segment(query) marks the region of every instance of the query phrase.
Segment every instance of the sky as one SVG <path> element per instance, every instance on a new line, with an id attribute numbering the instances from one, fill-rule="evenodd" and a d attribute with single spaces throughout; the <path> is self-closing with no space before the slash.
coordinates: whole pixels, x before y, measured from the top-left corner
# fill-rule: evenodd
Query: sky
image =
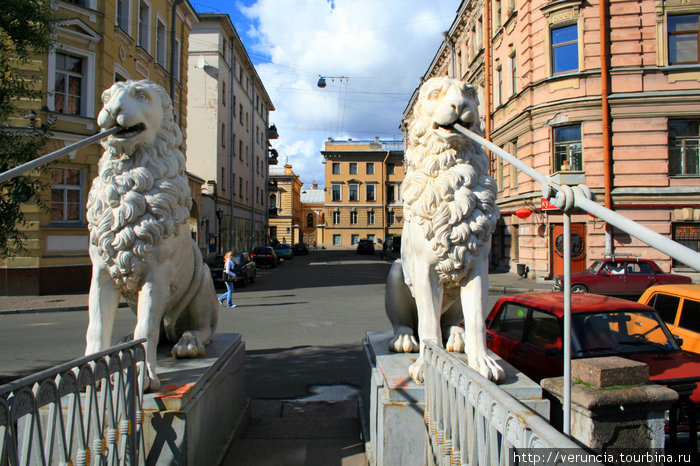
<path id="1" fill-rule="evenodd" d="M 270 113 L 270 121 L 278 128 L 279 138 L 270 142 L 279 153 L 279 167 L 288 162 L 307 188 L 314 181 L 322 185 L 324 181 L 323 157 L 320 153 L 327 138 L 341 140 L 402 139 L 399 123 L 409 100 L 434 57 L 443 39 L 442 32 L 448 30 L 455 17 L 461 0 L 189 0 L 196 12 L 229 14 L 276 110 Z M 316 86 L 320 76 L 326 77 L 327 86 L 322 89 Z"/>

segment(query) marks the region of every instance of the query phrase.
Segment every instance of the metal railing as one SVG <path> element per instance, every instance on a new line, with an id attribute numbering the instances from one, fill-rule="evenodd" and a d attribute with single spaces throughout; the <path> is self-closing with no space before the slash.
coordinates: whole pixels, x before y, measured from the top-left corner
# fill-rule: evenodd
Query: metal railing
<path id="1" fill-rule="evenodd" d="M 136 465 L 145 463 L 144 441 L 142 427 L 142 390 L 145 370 L 138 375 L 137 365 L 145 360 L 144 338 L 116 346 L 102 352 L 84 357 L 18 380 L 0 387 L 0 465 L 87 465 L 94 464 L 117 465 Z"/>
<path id="2" fill-rule="evenodd" d="M 545 420 L 509 394 L 453 356 L 430 342 L 426 342 L 424 358 L 425 382 L 425 426 L 426 432 L 425 465 L 498 465 L 527 463 L 519 455 L 546 450 L 551 461 L 527 464 L 600 464 L 582 460 L 588 455 L 577 443 L 558 431 Z M 569 459 L 577 452 L 582 463 L 571 463 Z"/>
<path id="3" fill-rule="evenodd" d="M 476 142 L 529 176 L 542 186 L 542 196 L 563 211 L 563 291 L 564 295 L 563 344 L 564 365 L 563 370 L 563 430 L 566 435 L 570 434 L 571 418 L 571 256 L 571 210 L 578 208 L 601 219 L 660 251 L 700 272 L 700 254 L 676 242 L 598 204 L 592 200 L 592 193 L 589 187 L 585 185 L 585 176 L 584 172 L 562 171 L 549 176 L 541 173 L 523 162 L 516 157 L 475 133 L 457 124 L 454 128 L 470 139 Z"/>

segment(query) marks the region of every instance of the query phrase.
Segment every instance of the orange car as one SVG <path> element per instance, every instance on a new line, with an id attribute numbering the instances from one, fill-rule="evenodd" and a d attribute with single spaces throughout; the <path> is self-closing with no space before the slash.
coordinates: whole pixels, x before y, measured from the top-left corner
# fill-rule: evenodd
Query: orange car
<path id="1" fill-rule="evenodd" d="M 646 304 L 656 309 L 661 318 L 665 321 L 672 334 L 682 338 L 682 350 L 700 354 L 700 285 L 690 284 L 680 284 L 676 285 L 663 285 L 653 286 L 647 289 L 638 300 L 641 304 Z"/>

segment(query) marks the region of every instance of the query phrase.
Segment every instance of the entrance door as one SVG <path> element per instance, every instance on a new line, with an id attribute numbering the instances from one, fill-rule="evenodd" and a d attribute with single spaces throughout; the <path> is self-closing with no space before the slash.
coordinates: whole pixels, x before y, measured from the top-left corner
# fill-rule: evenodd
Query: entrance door
<path id="1" fill-rule="evenodd" d="M 586 267 L 585 223 L 571 223 L 571 274 L 584 271 Z M 554 276 L 563 274 L 563 261 L 564 247 L 563 224 L 554 224 L 551 243 L 553 252 L 552 257 L 553 259 L 552 268 Z"/>

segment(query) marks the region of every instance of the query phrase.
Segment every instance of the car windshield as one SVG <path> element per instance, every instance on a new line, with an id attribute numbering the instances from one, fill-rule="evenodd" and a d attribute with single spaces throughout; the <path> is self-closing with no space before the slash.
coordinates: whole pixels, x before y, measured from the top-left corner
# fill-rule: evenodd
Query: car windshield
<path id="1" fill-rule="evenodd" d="M 576 314 L 572 316 L 572 353 L 574 357 L 603 356 L 662 351 L 676 351 L 680 350 L 665 324 L 661 322 L 655 311 L 625 311 L 594 313 Z"/>
<path id="2" fill-rule="evenodd" d="M 276 244 L 275 249 L 288 249 L 290 248 L 289 244 L 281 243 L 277 245 Z"/>
<path id="3" fill-rule="evenodd" d="M 233 261 L 235 265 L 241 266 L 245 264 L 245 261 L 242 254 L 234 254 L 232 257 L 232 261 Z"/>
<path id="4" fill-rule="evenodd" d="M 597 274 L 599 270 L 604 263 L 604 261 L 600 260 L 595 260 L 585 271 L 586 273 L 590 273 Z"/>

